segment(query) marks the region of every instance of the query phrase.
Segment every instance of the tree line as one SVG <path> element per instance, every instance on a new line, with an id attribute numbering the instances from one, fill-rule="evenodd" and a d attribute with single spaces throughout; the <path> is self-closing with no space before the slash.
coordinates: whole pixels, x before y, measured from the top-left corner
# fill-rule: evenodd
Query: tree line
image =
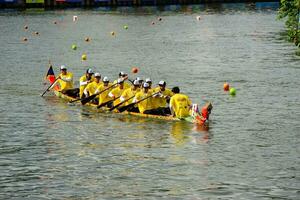
<path id="1" fill-rule="evenodd" d="M 300 56 L 300 29 L 299 31 L 300 23 L 299 19 L 300 15 L 300 0 L 281 0 L 280 3 L 281 3 L 278 14 L 278 18 L 281 19 L 286 19 L 285 24 L 287 29 L 286 33 L 287 35 L 287 39 L 291 42 L 292 42 L 298 47 L 298 51 L 295 53 Z"/>

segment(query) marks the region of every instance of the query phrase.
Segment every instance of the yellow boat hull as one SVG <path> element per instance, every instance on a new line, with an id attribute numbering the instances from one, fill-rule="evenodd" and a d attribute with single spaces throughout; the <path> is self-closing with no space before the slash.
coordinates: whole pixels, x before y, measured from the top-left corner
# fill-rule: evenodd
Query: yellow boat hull
<path id="1" fill-rule="evenodd" d="M 140 117 L 158 119 L 162 120 L 175 121 L 182 121 L 180 120 L 187 121 L 193 123 L 200 124 L 204 124 L 204 122 L 198 118 L 195 118 L 191 116 L 186 118 L 181 119 L 170 116 L 165 116 L 146 114 L 132 112 L 128 112 L 126 111 L 121 113 L 117 112 L 113 112 L 115 113 L 125 115 L 131 115 Z M 68 96 L 58 91 L 54 90 L 54 94 L 58 97 L 66 100 L 70 102 L 76 100 L 75 98 Z M 102 112 L 110 112 L 106 109 L 98 109 L 96 104 L 90 103 L 85 104 L 85 105 L 96 109 Z M 79 102 L 81 101 L 76 101 Z"/>

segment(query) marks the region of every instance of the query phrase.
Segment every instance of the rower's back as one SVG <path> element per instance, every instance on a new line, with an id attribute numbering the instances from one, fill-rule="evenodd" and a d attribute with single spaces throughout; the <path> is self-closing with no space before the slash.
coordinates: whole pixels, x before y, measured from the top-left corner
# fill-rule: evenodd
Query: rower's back
<path id="1" fill-rule="evenodd" d="M 189 96 L 179 93 L 177 93 L 172 96 L 170 100 L 170 107 L 174 113 L 174 115 L 178 118 L 184 118 L 189 116 L 189 110 L 192 103 L 188 97 Z"/>

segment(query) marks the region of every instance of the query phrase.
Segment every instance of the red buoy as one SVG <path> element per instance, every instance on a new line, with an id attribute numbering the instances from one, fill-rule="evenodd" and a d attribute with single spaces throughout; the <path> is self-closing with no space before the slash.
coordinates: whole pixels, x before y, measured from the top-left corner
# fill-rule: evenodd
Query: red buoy
<path id="1" fill-rule="evenodd" d="M 224 91 L 228 91 L 229 89 L 229 84 L 228 83 L 224 83 L 223 87 Z"/>
<path id="2" fill-rule="evenodd" d="M 133 67 L 131 71 L 133 72 L 131 73 L 138 73 L 138 71 L 139 71 L 137 67 Z"/>

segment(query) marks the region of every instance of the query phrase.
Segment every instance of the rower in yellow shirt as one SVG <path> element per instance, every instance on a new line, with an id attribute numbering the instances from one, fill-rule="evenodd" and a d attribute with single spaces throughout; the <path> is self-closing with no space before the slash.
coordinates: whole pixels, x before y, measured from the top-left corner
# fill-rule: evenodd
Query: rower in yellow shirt
<path id="1" fill-rule="evenodd" d="M 79 80 L 80 87 L 79 90 L 80 88 L 79 97 L 82 98 L 83 98 L 84 90 L 89 83 L 93 82 L 93 74 L 94 74 L 92 70 L 93 69 L 87 69 L 85 75 L 81 76 L 81 78 Z"/>
<path id="2" fill-rule="evenodd" d="M 123 72 L 120 72 L 119 75 L 119 79 L 117 80 L 114 81 L 113 84 L 115 84 L 119 81 L 118 80 L 121 79 L 125 80 L 128 76 L 129 75 Z M 125 87 L 126 89 L 131 87 L 131 86 L 128 82 L 124 81 L 124 89 Z"/>
<path id="3" fill-rule="evenodd" d="M 69 96 L 76 97 L 77 97 L 79 90 L 78 88 L 73 88 L 73 73 L 67 71 L 67 69 L 65 65 L 61 65 L 60 69 L 61 73 L 59 75 L 56 83 L 52 85 L 51 89 L 57 84 L 59 84 L 60 88 L 60 92 Z"/>
<path id="4" fill-rule="evenodd" d="M 152 103 L 152 97 L 147 99 L 146 99 L 138 103 L 138 108 L 140 113 L 147 114 L 154 114 L 151 110 L 153 106 Z M 137 92 L 133 101 L 133 102 L 137 102 L 143 99 L 152 95 L 154 95 L 149 90 L 150 85 L 149 84 L 145 82 L 144 84 L 143 82 L 143 87 L 142 91 Z"/>
<path id="5" fill-rule="evenodd" d="M 145 82 L 149 84 L 149 91 L 152 92 L 153 92 L 152 84 L 152 80 L 150 78 L 146 78 Z"/>
<path id="6" fill-rule="evenodd" d="M 166 82 L 162 80 L 158 83 L 159 87 L 153 89 L 154 91 L 154 93 L 159 92 L 159 94 L 154 96 L 153 100 L 154 104 L 154 109 L 157 109 L 161 112 L 160 115 L 170 115 L 171 113 L 170 109 L 169 108 L 168 103 L 170 99 L 174 94 L 170 89 L 166 88 Z"/>
<path id="7" fill-rule="evenodd" d="M 95 93 L 100 93 L 99 96 L 99 105 L 100 105 L 109 101 L 113 99 L 114 98 L 109 97 L 108 95 L 111 90 L 112 89 L 106 89 L 110 87 L 111 87 L 111 85 L 113 84 L 109 83 L 109 81 L 108 77 L 104 77 L 102 81 L 104 83 L 98 87 Z M 110 105 L 107 105 L 107 107 L 110 107 Z"/>
<path id="8" fill-rule="evenodd" d="M 110 91 L 108 95 L 110 98 L 115 99 L 113 103 L 113 106 L 115 106 L 120 103 L 120 97 L 126 88 L 125 89 L 124 83 L 124 79 L 120 78 L 117 80 L 118 86 Z"/>
<path id="9" fill-rule="evenodd" d="M 142 90 L 143 86 L 143 79 L 139 78 L 141 77 L 136 77 L 135 81 L 136 79 L 139 83 L 139 86 Z"/>
<path id="10" fill-rule="evenodd" d="M 84 90 L 84 93 L 86 97 L 87 97 L 96 93 L 97 88 L 103 84 L 101 80 L 101 74 L 99 73 L 95 73 L 95 77 L 93 82 L 89 83 Z M 97 102 L 98 100 L 98 99 L 94 99 L 94 103 L 99 103 Z"/>
<path id="11" fill-rule="evenodd" d="M 133 99 L 136 93 L 140 91 L 140 87 L 139 89 L 140 84 L 138 80 L 136 80 L 132 83 L 134 84 L 129 88 L 125 89 L 120 98 L 121 103 L 122 102 L 125 101 L 127 102 L 122 105 L 125 106 L 133 102 Z M 133 112 L 139 112 L 137 107 L 133 107 L 129 110 L 126 111 Z"/>
<path id="12" fill-rule="evenodd" d="M 172 115 L 178 118 L 184 118 L 189 116 L 189 111 L 192 104 L 192 103 L 188 97 L 189 96 L 180 93 L 180 89 L 178 87 L 174 87 L 171 91 L 175 94 L 171 97 L 170 101 L 170 105 L 169 105 Z"/>

